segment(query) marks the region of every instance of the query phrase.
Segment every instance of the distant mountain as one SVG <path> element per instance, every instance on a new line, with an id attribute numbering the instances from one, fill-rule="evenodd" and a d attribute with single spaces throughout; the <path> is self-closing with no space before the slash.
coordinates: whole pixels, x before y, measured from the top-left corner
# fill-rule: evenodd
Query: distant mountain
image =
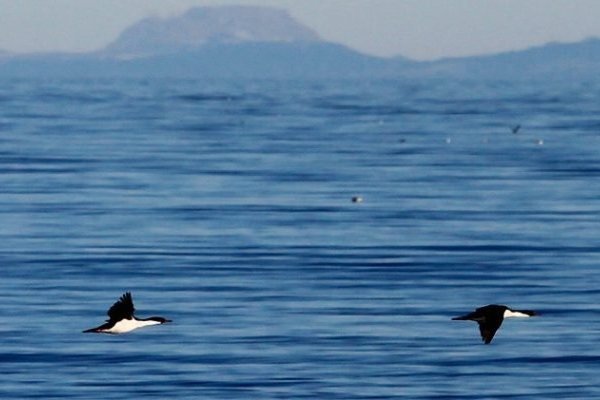
<path id="1" fill-rule="evenodd" d="M 418 79 L 424 78 L 521 80 L 526 79 L 596 79 L 600 70 L 600 39 L 565 44 L 555 43 L 524 50 L 483 56 L 448 59 L 428 62 L 412 61 L 403 57 L 381 58 L 360 53 L 345 46 L 324 41 L 312 30 L 299 23 L 283 10 L 263 7 L 226 6 L 194 8 L 182 15 L 170 18 L 150 18 L 142 20 L 124 31 L 115 41 L 102 50 L 81 54 L 44 54 L 22 55 L 0 52 L 0 77 L 65 77 L 69 78 L 124 77 L 149 78 L 167 77 L 182 78 L 354 78 L 366 79 L 377 78 Z"/>
<path id="2" fill-rule="evenodd" d="M 600 39 L 592 38 L 580 42 L 572 43 L 552 43 L 523 50 L 490 55 L 440 60 L 423 64 L 419 72 L 430 75 L 453 76 L 462 76 L 480 79 L 498 78 L 503 79 L 533 79 L 537 78 L 568 79 L 575 77 L 589 79 L 598 77 L 600 70 Z"/>
<path id="3" fill-rule="evenodd" d="M 317 33 L 299 23 L 284 10 L 264 7 L 234 6 L 193 8 L 181 16 L 166 19 L 146 18 L 127 29 L 102 52 L 106 55 L 123 58 L 130 58 L 193 51 L 205 45 L 266 42 L 289 43 L 322 41 Z"/>
<path id="4" fill-rule="evenodd" d="M 293 19 L 286 11 L 267 7 L 226 6 L 194 8 L 182 15 L 166 19 L 152 18 L 144 19 L 127 29 L 112 43 L 100 51 L 80 55 L 57 54 L 38 54 L 15 57 L 4 63 L 0 62 L 0 76 L 26 76 L 79 77 L 83 76 L 106 77 L 120 76 L 127 77 L 182 77 L 187 78 L 210 77 L 233 78 L 237 77 L 258 78 L 309 78 L 360 77 L 374 75 L 397 75 L 399 67 L 408 62 L 404 57 L 392 60 L 362 54 L 341 45 L 323 41 L 314 31 Z"/>

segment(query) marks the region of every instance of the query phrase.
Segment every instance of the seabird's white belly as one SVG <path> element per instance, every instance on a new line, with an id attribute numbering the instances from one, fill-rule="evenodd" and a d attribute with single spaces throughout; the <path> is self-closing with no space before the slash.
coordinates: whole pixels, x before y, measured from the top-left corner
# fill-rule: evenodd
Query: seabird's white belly
<path id="1" fill-rule="evenodd" d="M 126 333 L 139 328 L 147 326 L 156 325 L 161 324 L 157 321 L 151 320 L 143 321 L 132 319 L 124 319 L 119 321 L 111 328 L 103 331 L 107 333 L 117 334 Z"/>

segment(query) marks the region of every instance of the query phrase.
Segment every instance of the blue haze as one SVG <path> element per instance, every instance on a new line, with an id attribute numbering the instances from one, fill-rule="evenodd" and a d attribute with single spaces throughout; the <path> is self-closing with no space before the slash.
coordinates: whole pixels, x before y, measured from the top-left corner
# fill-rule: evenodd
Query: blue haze
<path id="1" fill-rule="evenodd" d="M 374 80 L 370 81 L 5 80 L 0 83 L 0 264 L 0 399 L 345 399 L 592 399 L 600 397 L 599 300 L 600 135 L 600 87 L 595 81 L 537 85 L 488 82 Z M 108 307 L 126 290 L 132 290 L 139 316 L 162 315 L 175 323 L 119 336 L 81 334 L 81 330 L 101 324 Z M 475 324 L 449 319 L 488 302 L 541 311 L 539 319 L 506 321 L 491 346 L 482 345 Z M 360 205 L 349 201 L 355 194 L 365 198 Z M 516 136 L 509 128 L 522 124 Z"/>

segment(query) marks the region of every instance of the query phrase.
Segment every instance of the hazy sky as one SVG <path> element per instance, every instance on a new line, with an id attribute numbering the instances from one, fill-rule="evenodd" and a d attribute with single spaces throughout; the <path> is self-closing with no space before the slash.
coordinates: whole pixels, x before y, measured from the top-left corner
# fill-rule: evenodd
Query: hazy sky
<path id="1" fill-rule="evenodd" d="M 600 0 L 232 0 L 0 0 L 0 49 L 19 52 L 44 51 L 82 51 L 98 49 L 115 39 L 123 29 L 143 17 L 176 15 L 193 6 L 233 4 L 277 6 L 288 10 L 293 16 L 319 33 L 324 39 L 344 44 L 367 53 L 386 56 L 403 55 L 416 59 L 431 59 L 443 57 L 469 55 L 519 49 L 552 41 L 575 41 L 594 36 L 600 37 Z"/>

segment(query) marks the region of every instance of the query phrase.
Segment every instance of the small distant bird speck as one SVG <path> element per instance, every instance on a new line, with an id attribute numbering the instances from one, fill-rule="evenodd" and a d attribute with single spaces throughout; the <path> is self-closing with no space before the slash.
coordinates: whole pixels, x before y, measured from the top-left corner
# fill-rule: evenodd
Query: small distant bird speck
<path id="1" fill-rule="evenodd" d="M 517 125 L 513 127 L 512 126 L 511 130 L 513 134 L 517 134 L 519 131 L 521 127 L 521 125 Z"/>
<path id="2" fill-rule="evenodd" d="M 363 202 L 363 198 L 360 196 L 353 196 L 355 197 L 351 197 L 353 198 L 351 199 L 353 203 L 361 203 Z"/>
<path id="3" fill-rule="evenodd" d="M 94 328 L 83 331 L 85 333 L 98 333 L 119 334 L 126 333 L 139 328 L 147 326 L 162 324 L 173 321 L 160 317 L 151 317 L 144 319 L 139 319 L 134 316 L 135 309 L 133 303 L 132 297 L 130 292 L 125 292 L 120 299 L 111 306 L 107 313 L 109 318 L 105 324 Z"/>
<path id="4" fill-rule="evenodd" d="M 470 320 L 478 323 L 481 336 L 485 344 L 490 344 L 496 332 L 500 327 L 505 318 L 514 317 L 530 317 L 538 315 L 538 313 L 531 310 L 514 310 L 504 305 L 489 305 L 478 308 L 473 312 L 462 316 L 452 318 L 452 320 Z"/>

